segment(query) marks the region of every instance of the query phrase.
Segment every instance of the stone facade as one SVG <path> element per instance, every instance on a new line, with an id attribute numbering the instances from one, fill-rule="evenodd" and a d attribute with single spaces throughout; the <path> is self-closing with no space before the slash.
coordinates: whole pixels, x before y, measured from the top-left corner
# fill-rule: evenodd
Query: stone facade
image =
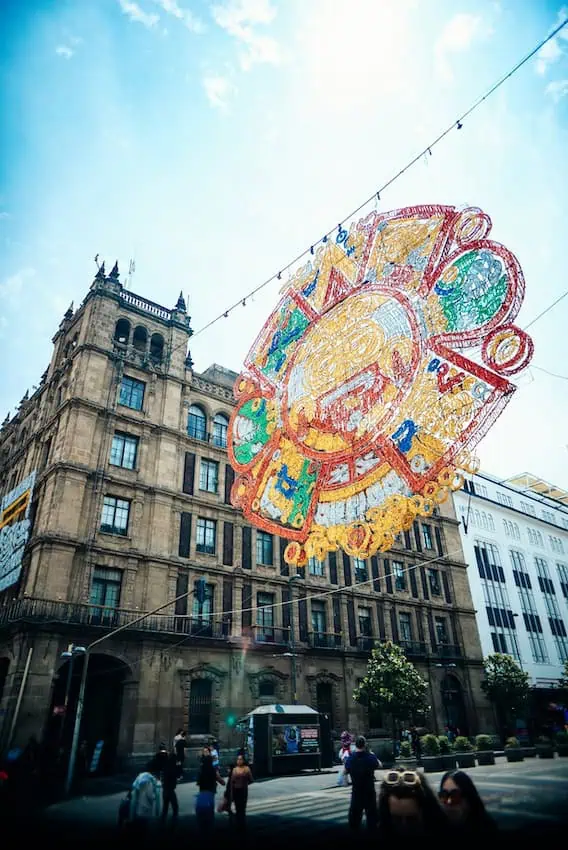
<path id="1" fill-rule="evenodd" d="M 207 596 L 201 604 L 194 593 L 102 643 L 92 657 L 87 699 L 103 700 L 103 707 L 92 712 L 91 733 L 103 736 L 104 690 L 113 675 L 120 681 L 113 749 L 122 760 L 153 750 L 161 740 L 170 740 L 178 726 L 186 726 L 197 743 L 206 732 L 219 736 L 222 747 L 233 742 L 232 721 L 260 703 L 292 701 L 292 661 L 296 661 L 297 699 L 331 713 L 333 728 L 379 733 L 382 721 L 352 701 L 352 691 L 364 674 L 371 640 L 394 639 L 430 681 L 432 714 L 428 724 L 437 730 L 454 717 L 472 733 L 492 727 L 491 712 L 480 693 L 481 651 L 456 519 L 450 504 L 400 538 L 392 552 L 359 564 L 338 552 L 322 566 L 309 565 L 294 582 L 282 556 L 285 543 L 251 529 L 229 502 L 233 476 L 226 454 L 226 426 L 233 402 L 232 387 L 236 374 L 217 366 L 196 374 L 187 349 L 191 331 L 183 297 L 171 311 L 122 289 L 117 275 L 100 271 L 78 311 L 68 310 L 55 336 L 53 357 L 39 387 L 0 432 L 0 478 L 3 495 L 33 470 L 37 470 L 33 525 L 20 582 L 0 593 L 0 680 L 4 743 L 52 733 L 64 675 L 61 653 L 71 643 L 84 646 L 194 588 L 196 579 L 205 578 Z M 312 592 L 329 594 L 316 602 L 307 599 Z M 71 679 L 70 703 L 73 707 L 75 679 Z"/>

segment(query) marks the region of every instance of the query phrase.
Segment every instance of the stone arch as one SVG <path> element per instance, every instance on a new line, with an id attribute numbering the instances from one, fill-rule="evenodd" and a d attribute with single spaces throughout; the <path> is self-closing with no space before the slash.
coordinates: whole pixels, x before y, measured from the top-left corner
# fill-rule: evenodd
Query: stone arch
<path id="1" fill-rule="evenodd" d="M 342 717 L 341 708 L 341 697 L 340 686 L 343 681 L 341 677 L 325 669 L 320 671 L 315 675 L 306 677 L 311 706 L 317 709 L 318 685 L 325 684 L 331 686 L 333 715 L 332 720 L 332 728 L 338 727 Z"/>
<path id="2" fill-rule="evenodd" d="M 252 699 L 253 705 L 257 705 L 262 702 L 267 703 L 287 703 L 286 687 L 289 677 L 285 674 L 271 666 L 260 669 L 254 673 L 249 674 L 249 686 Z M 262 684 L 269 683 L 273 686 L 273 695 L 269 700 L 268 695 L 261 697 Z"/>
<path id="3" fill-rule="evenodd" d="M 119 318 L 115 326 L 114 341 L 119 344 L 126 346 L 129 342 L 131 326 L 129 321 L 124 318 Z"/>
<path id="4" fill-rule="evenodd" d="M 183 697 L 183 726 L 188 730 L 190 723 L 189 713 L 191 685 L 194 680 L 208 680 L 211 684 L 211 734 L 218 735 L 220 728 L 222 707 L 224 703 L 223 694 L 223 686 L 227 672 L 210 664 L 203 663 L 189 669 L 179 671 L 180 681 Z"/>
<path id="5" fill-rule="evenodd" d="M 146 353 L 148 336 L 146 328 L 142 325 L 138 325 L 134 330 L 132 341 L 133 348 L 137 351 L 143 355 Z"/>
<path id="6" fill-rule="evenodd" d="M 187 431 L 190 436 L 196 439 L 203 440 L 207 439 L 208 425 L 208 412 L 203 404 L 193 402 L 189 408 L 187 424 Z"/>
<path id="7" fill-rule="evenodd" d="M 468 734 L 467 715 L 464 696 L 464 688 L 460 680 L 457 675 L 450 673 L 446 673 L 443 677 L 440 684 L 440 692 L 444 724 L 459 729 L 461 734 Z"/>
<path id="8" fill-rule="evenodd" d="M 150 340 L 150 358 L 154 364 L 158 364 L 162 362 L 164 351 L 164 345 L 165 345 L 163 336 L 159 333 L 153 333 Z"/>

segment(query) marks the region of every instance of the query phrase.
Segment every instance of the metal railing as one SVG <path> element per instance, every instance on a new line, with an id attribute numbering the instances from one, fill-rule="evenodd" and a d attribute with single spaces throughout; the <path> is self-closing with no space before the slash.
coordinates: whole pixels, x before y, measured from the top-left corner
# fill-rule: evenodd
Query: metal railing
<path id="1" fill-rule="evenodd" d="M 340 649 L 343 643 L 341 633 L 313 632 L 308 632 L 308 639 L 307 643 L 310 648 L 327 649 Z"/>
<path id="2" fill-rule="evenodd" d="M 441 659 L 456 659 L 461 658 L 463 654 L 461 649 L 458 645 L 448 644 L 438 644 L 433 648 L 432 655 Z"/>
<path id="3" fill-rule="evenodd" d="M 256 643 L 260 644 L 285 645 L 289 644 L 289 638 L 290 632 L 288 628 L 274 627 L 267 625 L 257 625 L 259 624 L 241 628 L 243 636 L 252 639 Z"/>
<path id="4" fill-rule="evenodd" d="M 426 642 L 401 640 L 398 645 L 403 649 L 407 656 L 412 657 L 425 657 L 428 653 Z"/>

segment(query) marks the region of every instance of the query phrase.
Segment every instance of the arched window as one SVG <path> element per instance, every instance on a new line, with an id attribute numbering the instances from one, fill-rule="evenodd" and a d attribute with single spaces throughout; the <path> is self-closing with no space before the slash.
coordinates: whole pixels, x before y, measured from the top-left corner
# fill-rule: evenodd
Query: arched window
<path id="1" fill-rule="evenodd" d="M 150 343 L 150 359 L 156 363 L 161 363 L 163 356 L 164 340 L 161 334 L 156 333 L 152 335 Z"/>
<path id="2" fill-rule="evenodd" d="M 229 421 L 228 417 L 225 414 L 219 413 L 214 416 L 213 431 L 213 444 L 218 447 L 227 448 L 227 433 Z"/>
<path id="3" fill-rule="evenodd" d="M 137 326 L 134 331 L 133 338 L 133 345 L 134 349 L 142 353 L 145 353 L 147 345 L 147 332 L 145 328 L 141 326 Z"/>
<path id="4" fill-rule="evenodd" d="M 129 341 L 130 335 L 130 323 L 126 319 L 122 318 L 117 321 L 115 329 L 114 340 L 121 345 L 127 345 Z"/>
<path id="5" fill-rule="evenodd" d="M 192 405 L 189 410 L 187 431 L 189 436 L 199 440 L 206 440 L 206 417 L 202 408 L 196 405 Z"/>

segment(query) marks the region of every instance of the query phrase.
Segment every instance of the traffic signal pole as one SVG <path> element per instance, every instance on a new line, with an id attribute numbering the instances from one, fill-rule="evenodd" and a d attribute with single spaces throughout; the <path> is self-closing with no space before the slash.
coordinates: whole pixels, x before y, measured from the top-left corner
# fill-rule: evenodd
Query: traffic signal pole
<path id="1" fill-rule="evenodd" d="M 82 718 L 83 714 L 89 662 L 90 654 L 94 648 L 103 642 L 136 625 L 148 618 L 183 599 L 187 598 L 195 593 L 204 600 L 205 588 L 205 580 L 201 578 L 197 580 L 195 589 L 188 591 L 169 601 L 102 636 L 87 646 L 84 657 L 78 700 L 77 704 L 71 749 L 65 786 L 65 795 L 69 795 L 73 784 Z"/>

